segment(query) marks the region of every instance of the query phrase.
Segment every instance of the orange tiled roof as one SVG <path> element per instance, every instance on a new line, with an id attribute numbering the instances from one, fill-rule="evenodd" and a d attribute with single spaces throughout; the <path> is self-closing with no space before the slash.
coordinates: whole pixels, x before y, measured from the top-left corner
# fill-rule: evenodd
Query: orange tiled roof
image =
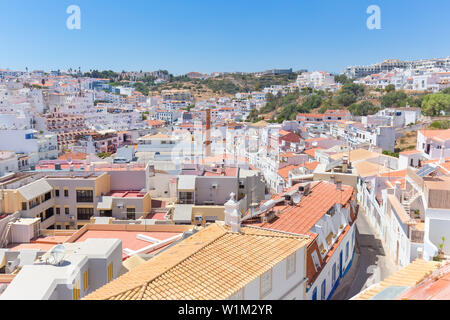
<path id="1" fill-rule="evenodd" d="M 69 158 L 73 160 L 85 160 L 88 154 L 80 152 L 73 153 L 75 152 L 69 152 L 71 153 L 66 153 L 58 157 L 58 160 L 68 160 Z"/>
<path id="2" fill-rule="evenodd" d="M 314 162 L 309 162 L 304 164 L 304 166 L 308 169 L 312 171 L 314 171 L 319 164 L 320 163 L 316 161 Z"/>
<path id="3" fill-rule="evenodd" d="M 416 150 L 410 150 L 406 151 L 400 152 L 400 155 L 404 155 L 406 156 L 414 154 L 421 153 L 420 151 Z"/>
<path id="4" fill-rule="evenodd" d="M 398 286 L 406 286 L 408 287 L 413 286 L 422 281 L 425 277 L 429 275 L 435 270 L 439 268 L 441 264 L 439 262 L 419 260 L 415 260 L 414 262 L 396 272 L 384 280 L 353 297 L 352 300 L 368 300 L 372 298 L 385 289 L 389 287 Z"/>
<path id="5" fill-rule="evenodd" d="M 300 113 L 296 116 L 300 117 L 311 118 L 323 118 L 324 115 L 322 114 L 305 113 Z"/>
<path id="6" fill-rule="evenodd" d="M 389 172 L 380 173 L 380 176 L 383 177 L 405 177 L 406 175 L 406 171 L 408 170 L 404 169 L 406 170 L 401 170 Z"/>
<path id="7" fill-rule="evenodd" d="M 304 151 L 304 153 L 314 158 L 315 158 L 315 151 L 318 150 L 323 150 L 323 148 L 318 147 L 316 148 L 309 149 Z"/>
<path id="8" fill-rule="evenodd" d="M 207 227 L 156 256 L 83 298 L 85 300 L 193 300 L 224 299 L 232 295 L 248 283 L 256 279 L 273 266 L 306 245 L 310 241 L 307 237 L 298 236 L 250 227 L 242 227 L 240 233 L 231 232 L 229 228 L 216 223 Z"/>
<path id="9" fill-rule="evenodd" d="M 310 190 L 310 194 L 303 198 L 299 204 L 294 206 L 282 204 L 274 207 L 275 212 L 280 209 L 280 215 L 275 219 L 270 222 L 259 223 L 255 225 L 265 228 L 299 234 L 308 234 L 312 228 L 325 214 L 333 206 L 337 203 L 344 205 L 351 199 L 355 191 L 351 186 L 342 185 L 342 191 L 337 190 L 336 185 L 328 182 L 321 181 L 313 183 Z M 294 190 L 300 185 L 296 185 L 290 189 Z"/>
<path id="10" fill-rule="evenodd" d="M 159 120 L 148 120 L 147 123 L 149 126 L 158 125 L 164 125 L 165 123 L 165 121 Z"/>
<path id="11" fill-rule="evenodd" d="M 441 141 L 445 141 L 450 139 L 450 129 L 445 129 L 447 130 L 419 130 L 419 132 L 423 134 L 426 137 L 434 140 Z"/>
<path id="12" fill-rule="evenodd" d="M 301 165 L 289 165 L 287 166 L 282 168 L 277 171 L 278 175 L 282 177 L 285 181 L 288 181 L 289 176 L 289 172 L 297 168 L 301 167 Z"/>
<path id="13" fill-rule="evenodd" d="M 412 287 L 408 290 L 402 293 L 397 299 L 404 300 L 450 300 L 450 264 L 447 264 L 434 271 L 418 284 Z"/>

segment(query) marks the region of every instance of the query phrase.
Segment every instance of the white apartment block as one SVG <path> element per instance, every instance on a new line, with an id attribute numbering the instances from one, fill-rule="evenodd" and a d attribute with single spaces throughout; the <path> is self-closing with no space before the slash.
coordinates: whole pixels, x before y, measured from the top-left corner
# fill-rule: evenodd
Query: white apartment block
<path id="1" fill-rule="evenodd" d="M 334 77 L 329 73 L 322 71 L 315 71 L 313 72 L 305 72 L 298 76 L 296 83 L 299 87 L 309 87 L 317 89 L 322 89 L 330 87 L 335 84 Z"/>

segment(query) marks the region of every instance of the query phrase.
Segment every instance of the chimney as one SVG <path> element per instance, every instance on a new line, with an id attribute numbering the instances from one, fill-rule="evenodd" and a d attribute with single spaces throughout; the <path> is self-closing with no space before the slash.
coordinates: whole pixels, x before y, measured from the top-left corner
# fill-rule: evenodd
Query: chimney
<path id="1" fill-rule="evenodd" d="M 419 259 L 423 259 L 423 249 L 422 247 L 418 247 L 417 250 L 417 258 Z"/>
<path id="2" fill-rule="evenodd" d="M 335 177 L 334 176 L 330 176 L 330 183 L 336 184 L 335 183 Z"/>
<path id="3" fill-rule="evenodd" d="M 341 191 L 342 189 L 342 182 L 340 181 L 336 181 L 336 186 L 337 190 Z"/>
<path id="4" fill-rule="evenodd" d="M 241 218 L 239 213 L 237 209 L 234 209 L 232 213 L 231 214 L 231 223 L 230 221 L 231 227 L 231 231 L 239 233 L 240 232 L 241 222 Z"/>
<path id="5" fill-rule="evenodd" d="M 230 199 L 224 204 L 225 210 L 225 225 L 230 226 L 231 226 L 231 216 L 234 211 L 238 209 L 238 203 L 234 200 L 235 194 L 233 193 L 230 194 Z"/>
<path id="6" fill-rule="evenodd" d="M 208 107 L 208 109 L 206 109 L 206 136 L 205 149 L 205 153 L 206 157 L 212 156 L 211 155 L 211 111 Z"/>

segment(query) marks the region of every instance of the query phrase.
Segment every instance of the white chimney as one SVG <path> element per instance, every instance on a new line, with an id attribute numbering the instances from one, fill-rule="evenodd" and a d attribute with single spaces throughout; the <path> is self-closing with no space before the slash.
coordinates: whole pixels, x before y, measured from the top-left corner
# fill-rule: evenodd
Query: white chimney
<path id="1" fill-rule="evenodd" d="M 231 216 L 234 210 L 238 210 L 239 206 L 237 202 L 234 200 L 235 194 L 233 193 L 230 194 L 230 199 L 224 204 L 225 210 L 225 225 L 230 226 L 231 226 Z"/>
<path id="2" fill-rule="evenodd" d="M 422 247 L 418 247 L 417 250 L 417 258 L 419 259 L 423 259 L 423 249 Z"/>
<path id="3" fill-rule="evenodd" d="M 230 218 L 231 220 L 230 225 L 231 223 L 231 231 L 239 233 L 240 232 L 241 222 L 241 218 L 238 210 L 236 209 L 234 209 L 232 213 Z"/>

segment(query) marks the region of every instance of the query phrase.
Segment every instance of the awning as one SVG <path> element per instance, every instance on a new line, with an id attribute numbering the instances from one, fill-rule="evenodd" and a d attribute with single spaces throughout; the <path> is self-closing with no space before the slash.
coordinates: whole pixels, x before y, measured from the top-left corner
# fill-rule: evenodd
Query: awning
<path id="1" fill-rule="evenodd" d="M 102 196 L 99 201 L 97 205 L 97 209 L 100 210 L 112 210 L 112 197 L 106 196 Z"/>
<path id="2" fill-rule="evenodd" d="M 192 175 L 181 175 L 179 176 L 178 185 L 178 191 L 195 191 L 195 188 L 196 176 Z"/>
<path id="3" fill-rule="evenodd" d="M 49 192 L 53 189 L 49 183 L 45 180 L 41 179 L 39 180 L 22 187 L 18 189 L 18 192 L 28 201 L 29 201 Z"/>

